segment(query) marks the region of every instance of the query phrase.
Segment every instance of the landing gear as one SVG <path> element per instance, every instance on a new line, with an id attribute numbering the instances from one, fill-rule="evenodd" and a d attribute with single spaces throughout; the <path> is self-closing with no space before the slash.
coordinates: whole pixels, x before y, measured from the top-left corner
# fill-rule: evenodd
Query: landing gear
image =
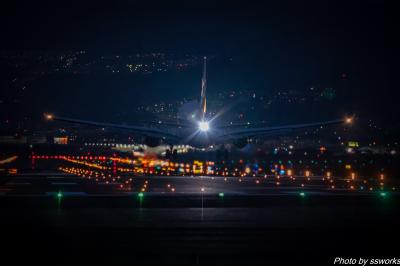
<path id="1" fill-rule="evenodd" d="M 178 154 L 176 149 L 173 149 L 173 145 L 170 145 L 170 148 L 166 150 L 166 156 L 165 154 L 166 159 L 173 161 L 176 161 L 177 160 L 177 156 Z"/>
<path id="2" fill-rule="evenodd" d="M 220 163 L 227 162 L 229 159 L 229 153 L 228 148 L 227 150 L 223 144 L 221 147 L 221 148 L 218 149 L 216 153 L 216 161 Z"/>
<path id="3" fill-rule="evenodd" d="M 172 155 L 171 150 L 169 149 L 166 150 L 166 156 L 165 154 L 166 159 L 170 159 Z"/>

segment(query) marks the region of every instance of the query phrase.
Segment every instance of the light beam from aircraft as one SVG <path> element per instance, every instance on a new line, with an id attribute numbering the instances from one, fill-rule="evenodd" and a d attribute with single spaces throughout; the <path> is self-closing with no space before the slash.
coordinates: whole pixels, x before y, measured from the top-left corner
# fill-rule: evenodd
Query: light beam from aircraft
<path id="1" fill-rule="evenodd" d="M 205 121 L 201 121 L 200 123 L 199 121 L 199 127 L 200 131 L 205 132 L 207 132 L 210 128 L 209 122 Z"/>

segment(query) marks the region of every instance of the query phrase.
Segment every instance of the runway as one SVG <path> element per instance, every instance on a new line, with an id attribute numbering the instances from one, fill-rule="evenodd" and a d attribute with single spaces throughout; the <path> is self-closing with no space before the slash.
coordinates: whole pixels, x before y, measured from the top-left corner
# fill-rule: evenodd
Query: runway
<path id="1" fill-rule="evenodd" d="M 115 182 L 96 180 L 63 173 L 52 172 L 50 173 L 29 173 L 10 176 L 1 178 L 0 189 L 0 195 L 49 195 L 60 192 L 64 194 L 73 194 L 82 196 L 101 195 L 115 196 L 120 195 L 134 195 L 140 192 L 154 196 L 194 196 L 198 195 L 209 196 L 221 195 L 226 196 L 272 196 L 276 195 L 297 196 L 301 195 L 308 196 L 314 195 L 327 196 L 336 196 L 340 195 L 347 196 L 374 196 L 381 193 L 395 195 L 399 194 L 395 187 L 380 188 L 370 185 L 364 185 L 358 180 L 359 185 L 355 188 L 349 188 L 348 180 L 340 178 L 332 178 L 331 182 L 335 181 L 335 187 L 330 186 L 331 183 L 327 183 L 324 177 L 315 176 L 311 178 L 299 177 L 276 177 L 272 176 L 264 177 L 248 177 L 192 176 L 120 176 L 114 178 Z M 123 186 L 129 181 L 129 186 Z"/>
<path id="2" fill-rule="evenodd" d="M 214 265 L 218 264 L 241 265 L 262 265 L 266 263 L 292 265 L 299 261 L 322 265 L 331 264 L 331 257 L 344 254 L 356 255 L 371 254 L 395 254 L 395 246 L 385 239 L 399 237 L 399 194 L 391 191 L 382 196 L 379 191 L 354 191 L 346 189 L 331 190 L 315 181 L 303 187 L 284 183 L 277 186 L 275 180 L 249 178 L 239 182 L 237 178 L 209 177 L 134 177 L 131 190 L 121 189 L 118 184 L 99 183 L 80 177 L 54 173 L 16 175 L 2 180 L 0 199 L 2 238 L 7 245 L 3 251 L 15 261 L 24 259 L 20 252 L 33 252 L 30 261 L 41 261 L 56 257 L 60 265 L 82 265 L 95 263 L 101 265 L 131 265 L 139 262 L 143 264 L 173 265 Z M 146 183 L 145 192 L 141 191 Z"/>

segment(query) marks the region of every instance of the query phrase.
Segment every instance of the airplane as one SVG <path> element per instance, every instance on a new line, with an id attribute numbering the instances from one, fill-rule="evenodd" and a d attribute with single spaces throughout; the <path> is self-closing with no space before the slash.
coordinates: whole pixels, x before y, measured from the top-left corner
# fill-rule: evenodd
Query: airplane
<path id="1" fill-rule="evenodd" d="M 175 123 L 166 122 L 162 123 L 148 122 L 153 126 L 131 125 L 127 125 L 99 122 L 62 117 L 51 114 L 45 114 L 45 118 L 48 120 L 79 124 L 103 128 L 113 128 L 117 129 L 128 130 L 143 137 L 143 143 L 150 147 L 155 147 L 163 144 L 167 144 L 171 146 L 183 144 L 198 148 L 205 148 L 218 145 L 231 144 L 240 149 L 247 145 L 250 138 L 283 134 L 291 131 L 309 128 L 340 124 L 351 124 L 353 121 L 353 117 L 346 117 L 341 119 L 319 122 L 277 126 L 248 127 L 248 124 L 221 125 L 215 122 L 215 117 L 207 117 L 207 105 L 206 92 L 207 86 L 206 73 L 207 57 L 204 57 L 203 72 L 201 82 L 201 88 L 200 101 L 191 101 L 184 104 L 178 112 L 179 121 Z"/>

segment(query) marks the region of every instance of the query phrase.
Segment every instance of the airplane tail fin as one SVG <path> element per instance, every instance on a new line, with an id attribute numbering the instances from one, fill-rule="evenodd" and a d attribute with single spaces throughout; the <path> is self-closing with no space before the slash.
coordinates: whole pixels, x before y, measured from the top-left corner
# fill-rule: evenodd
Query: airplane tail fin
<path id="1" fill-rule="evenodd" d="M 207 58 L 205 56 L 204 58 L 203 73 L 201 85 L 201 96 L 200 105 L 201 119 L 203 120 L 205 119 L 206 111 L 206 86 L 207 88 L 206 79 L 206 62 Z"/>

